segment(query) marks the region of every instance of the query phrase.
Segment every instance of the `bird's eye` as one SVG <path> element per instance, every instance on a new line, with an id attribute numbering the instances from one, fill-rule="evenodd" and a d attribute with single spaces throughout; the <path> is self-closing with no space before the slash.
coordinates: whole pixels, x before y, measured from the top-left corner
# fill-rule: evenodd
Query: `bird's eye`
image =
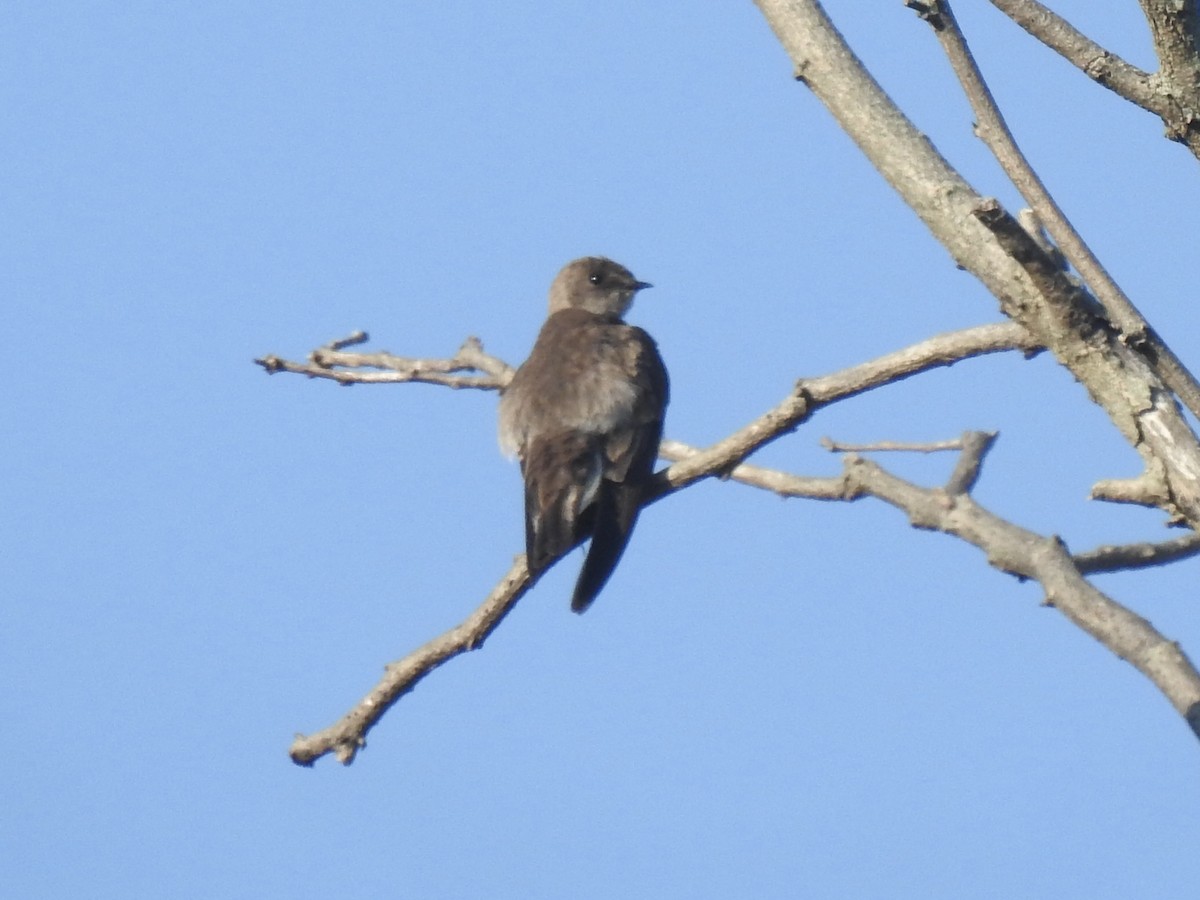
<path id="1" fill-rule="evenodd" d="M 605 280 L 602 274 L 597 273 L 589 276 L 589 282 L 594 285 L 600 285 Z"/>

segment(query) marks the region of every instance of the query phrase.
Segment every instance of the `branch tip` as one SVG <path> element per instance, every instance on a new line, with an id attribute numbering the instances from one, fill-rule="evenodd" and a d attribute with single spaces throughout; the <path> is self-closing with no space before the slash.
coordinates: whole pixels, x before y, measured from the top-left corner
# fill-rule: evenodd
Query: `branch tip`
<path id="1" fill-rule="evenodd" d="M 285 369 L 285 365 L 281 359 L 274 355 L 269 355 L 264 357 L 255 359 L 254 362 L 263 368 L 267 374 L 275 374 Z"/>
<path id="2" fill-rule="evenodd" d="M 969 431 L 965 433 L 960 440 L 962 452 L 951 475 L 943 489 L 949 496 L 959 496 L 969 493 L 978 480 L 984 459 L 998 436 L 998 432 Z"/>
<path id="3" fill-rule="evenodd" d="M 925 21 L 936 31 L 942 31 L 945 27 L 945 23 L 938 0 L 930 0 L 930 2 L 922 2 L 922 0 L 905 0 L 905 6 L 915 12 L 919 18 Z"/>
<path id="4" fill-rule="evenodd" d="M 337 352 L 347 347 L 367 343 L 370 339 L 369 334 L 362 330 L 358 330 L 344 338 L 335 340 L 321 348 Z"/>

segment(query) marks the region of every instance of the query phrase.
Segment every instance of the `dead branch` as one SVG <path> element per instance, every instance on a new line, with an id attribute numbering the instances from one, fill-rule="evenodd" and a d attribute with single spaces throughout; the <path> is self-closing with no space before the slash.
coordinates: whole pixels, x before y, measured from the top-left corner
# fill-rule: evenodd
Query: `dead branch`
<path id="1" fill-rule="evenodd" d="M 1079 571 L 1084 574 L 1103 573 L 1154 567 L 1200 555 L 1200 533 L 1190 532 L 1182 537 L 1160 542 L 1143 542 L 1121 545 L 1105 545 L 1072 556 Z M 851 501 L 859 498 L 848 494 L 844 477 L 814 477 L 797 475 L 780 470 L 743 463 L 732 467 L 725 475 L 725 479 L 772 492 L 781 497 L 833 501 Z M 701 449 L 676 441 L 663 441 L 660 456 L 670 461 L 679 461 L 701 453 Z M 965 445 L 962 437 L 941 443 L 961 450 Z"/>
<path id="2" fill-rule="evenodd" d="M 1004 313 L 1021 324 L 1074 375 L 1148 465 L 1162 464 L 1170 497 L 1164 508 L 1171 516 L 1181 512 L 1193 527 L 1200 527 L 1200 443 L 1147 358 L 1113 334 L 1096 327 L 1096 318 L 1086 294 L 1068 280 L 1060 295 L 1046 297 L 1024 267 L 975 216 L 985 199 L 969 185 L 881 89 L 844 41 L 817 0 L 755 0 L 791 59 L 794 76 L 808 86 L 872 163 L 952 255 L 957 264 L 977 276 L 999 301 Z"/>
<path id="3" fill-rule="evenodd" d="M 819 442 L 823 448 L 835 453 L 894 452 L 908 452 L 929 453 L 949 451 L 959 451 L 963 449 L 962 438 L 942 441 L 922 442 L 905 442 L 886 440 L 863 444 L 850 444 L 836 441 L 828 437 L 822 437 Z"/>
<path id="4" fill-rule="evenodd" d="M 1191 557 L 1200 554 L 1200 533 L 1193 532 L 1178 538 L 1161 542 L 1144 542 L 1122 545 L 1104 545 L 1074 556 L 1075 563 L 1080 572 L 1087 574 L 1130 570 L 1162 565 Z"/>
<path id="5" fill-rule="evenodd" d="M 1191 0 L 1183 3 L 1160 0 L 1140 0 L 1149 25 L 1161 70 L 1151 75 L 1093 41 L 1060 16 L 1036 0 L 991 0 L 992 4 L 1035 38 L 1059 54 L 1094 81 L 1161 119 L 1168 138 L 1184 144 L 1200 159 L 1200 125 L 1196 114 L 1200 83 L 1197 76 L 1200 69 L 1195 38 L 1197 25 L 1195 3 Z"/>
<path id="6" fill-rule="evenodd" d="M 253 360 L 269 374 L 287 372 L 332 380 L 344 385 L 366 383 L 400 383 L 415 382 L 441 385 L 457 389 L 468 388 L 498 390 L 513 376 L 511 367 L 485 352 L 478 338 L 468 337 L 453 357 L 442 359 L 401 357 L 382 351 L 368 354 L 347 352 L 342 348 L 368 340 L 365 332 L 357 332 L 347 338 L 334 341 L 313 351 L 306 362 L 300 363 L 269 355 Z M 481 372 L 477 375 L 462 375 L 461 372 Z"/>
<path id="7" fill-rule="evenodd" d="M 1167 137 L 1184 143 L 1200 159 L 1200 46 L 1200 13 L 1194 0 L 1138 0 L 1151 30 L 1155 50 L 1160 66 L 1158 77 L 1161 83 L 1161 92 L 1167 111 L 1163 116 Z"/>
<path id="8" fill-rule="evenodd" d="M 983 550 L 993 567 L 1041 583 L 1046 603 L 1059 610 L 1071 621 L 1151 680 L 1184 718 L 1195 735 L 1200 738 L 1200 674 L 1175 642 L 1168 640 L 1146 620 L 1107 596 L 1085 579 L 1060 539 L 1038 535 L 996 516 L 976 503 L 970 494 L 920 488 L 889 473 L 867 458 L 851 457 L 846 460 L 846 476 L 853 490 L 864 492 L 904 510 L 916 527 L 933 529 L 959 537 Z"/>
<path id="9" fill-rule="evenodd" d="M 976 133 L 987 146 L 1068 261 L 1072 264 L 1103 306 L 1111 322 L 1119 329 L 1122 340 L 1137 348 L 1144 347 L 1155 371 L 1193 414 L 1200 417 L 1200 384 L 1153 329 L 1096 257 L 1053 198 L 1020 149 L 993 97 L 953 13 L 950 0 L 935 0 L 930 5 L 936 12 L 938 26 L 935 31 L 976 117 Z"/>
<path id="10" fill-rule="evenodd" d="M 1083 573 L 1158 565 L 1200 553 L 1200 534 L 1162 543 L 1104 547 L 1073 558 L 1058 538 L 1034 534 L 985 510 L 964 490 L 960 470 L 977 477 L 994 434 L 978 433 L 964 436 L 964 449 L 954 473 L 943 488 L 924 488 L 893 475 L 869 459 L 853 454 L 846 456 L 841 477 L 814 479 L 745 464 L 731 468 L 729 479 L 791 497 L 851 501 L 870 495 L 905 511 L 914 527 L 951 534 L 984 550 L 990 563 L 999 570 L 1041 583 L 1047 602 L 1119 657 L 1130 662 L 1159 688 L 1200 738 L 1200 674 L 1177 644 L 1164 637 L 1149 622 L 1089 584 Z M 689 459 L 702 451 L 674 442 L 667 449 L 669 458 Z"/>
<path id="11" fill-rule="evenodd" d="M 1101 46 L 1078 30 L 1068 21 L 1036 0 L 989 0 L 992 4 L 1032 36 L 1056 52 L 1096 82 L 1145 110 L 1162 115 L 1160 98 L 1152 75 L 1129 63 L 1113 52 Z"/>
<path id="12" fill-rule="evenodd" d="M 340 762 L 348 766 L 366 743 L 367 733 L 398 700 L 433 670 L 461 653 L 479 648 L 521 598 L 539 580 L 529 574 L 522 554 L 480 606 L 463 622 L 399 660 L 388 665 L 383 678 L 354 708 L 335 724 L 311 735 L 297 735 L 288 753 L 296 764 L 310 766 L 320 757 L 332 752 Z"/>
<path id="13" fill-rule="evenodd" d="M 688 457 L 659 476 L 660 489 L 646 502 L 652 502 L 705 477 L 724 474 L 760 446 L 791 430 L 817 408 L 895 380 L 978 355 L 1014 349 L 1033 354 L 1038 348 L 1023 329 L 1011 323 L 1000 323 L 944 334 L 874 360 L 824 377 L 800 382 L 790 395 L 775 408 L 718 444 Z M 522 555 L 476 611 L 459 625 L 388 667 L 384 677 L 353 709 L 332 726 L 310 735 L 297 736 L 289 753 L 296 763 L 308 766 L 325 754 L 334 753 L 341 762 L 348 765 L 366 742 L 367 733 L 395 702 L 438 666 L 468 650 L 477 649 L 536 580 L 529 575 Z M 451 359 L 413 359 L 384 354 L 350 354 L 336 348 L 337 341 L 320 349 L 322 363 L 294 364 L 271 356 L 255 361 L 268 371 L 320 376 L 326 366 L 345 367 L 338 372 L 343 383 L 380 383 L 379 375 L 397 374 L 399 381 L 425 381 L 455 387 L 476 386 L 494 389 L 506 384 L 513 370 L 505 362 L 484 352 L 481 343 L 471 338 Z M 485 376 L 467 376 L 487 383 L 475 384 L 449 383 L 441 377 L 464 369 L 488 372 Z M 386 371 L 360 371 L 364 368 Z"/>
<path id="14" fill-rule="evenodd" d="M 659 476 L 660 490 L 646 502 L 653 502 L 705 477 L 724 476 L 788 496 L 849 501 L 874 493 L 846 476 L 852 469 L 837 478 L 806 478 L 742 462 L 757 448 L 791 430 L 820 407 L 905 377 L 981 354 L 1015 349 L 1032 354 L 1038 347 L 1021 327 L 1009 323 L 977 327 L 939 336 L 857 366 L 817 378 L 802 380 L 782 403 L 712 447 L 702 450 L 664 440 L 661 456 L 677 461 Z M 381 681 L 340 720 L 317 733 L 296 736 L 289 753 L 297 764 L 309 765 L 330 752 L 347 765 L 366 744 L 367 733 L 395 703 L 433 670 L 459 654 L 479 648 L 524 594 L 537 582 L 527 571 L 521 556 L 479 607 L 460 624 L 387 667 Z M 962 498 L 977 479 L 982 460 L 995 435 L 971 432 L 954 442 L 962 453 L 947 486 L 936 492 L 942 498 Z M 344 354 L 330 364 L 373 367 L 397 365 L 426 372 L 445 372 L 464 361 L 461 352 L 450 360 L 410 360 L 385 354 Z M 512 370 L 503 361 L 485 354 L 477 341 L 471 344 L 471 368 L 493 372 L 497 388 Z M 1154 673 L 1178 694 L 1187 680 L 1168 666 L 1166 675 L 1154 668 Z M 1156 554 L 1165 562 L 1171 551 L 1127 552 L 1137 566 Z M 1110 549 L 1097 564 L 1115 568 L 1119 553 Z M 1100 639 L 1119 653 L 1126 643 L 1108 644 L 1103 635 Z M 345 371 L 347 378 L 378 373 Z M 328 346 L 326 353 L 342 353 Z M 1177 550 L 1177 559 L 1188 553 Z"/>

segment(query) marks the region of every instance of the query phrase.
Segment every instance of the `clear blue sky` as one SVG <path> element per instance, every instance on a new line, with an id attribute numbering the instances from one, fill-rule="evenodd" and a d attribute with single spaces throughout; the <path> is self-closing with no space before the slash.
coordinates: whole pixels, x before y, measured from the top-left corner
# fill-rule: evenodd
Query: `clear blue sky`
<path id="1" fill-rule="evenodd" d="M 362 898 L 1195 897 L 1200 747 L 1167 703 L 1136 673 L 955 539 L 916 531 L 883 505 L 788 502 L 732 484 L 705 483 L 647 511 L 621 569 L 586 617 L 567 611 L 577 558 L 546 576 L 484 648 L 437 671 L 386 717 L 353 767 L 295 768 L 285 754 L 293 734 L 327 726 L 376 681 L 383 665 L 462 619 L 506 569 L 522 541 L 519 474 L 496 450 L 493 395 L 417 386 L 347 388 L 259 371 L 250 360 L 269 351 L 294 357 L 361 327 L 394 353 L 446 356 L 470 333 L 514 363 L 530 348 L 553 272 L 574 255 L 609 254 L 655 285 L 632 314 L 658 338 L 674 379 L 669 436 L 703 445 L 777 403 L 797 376 L 822 374 L 943 331 L 998 319 L 995 301 L 933 242 L 790 73 L 790 64 L 751 3 L 675 7 L 648 3 L 47 3 L 10 3 L 0 39 L 0 279 L 8 344 L 0 460 L 0 724 L 8 757 L 0 783 L 0 875 L 11 897 Z M 958 11 L 1024 147 L 1102 258 L 1185 360 L 1200 364 L 1194 266 L 1199 198 L 1195 159 L 1161 138 L 1161 124 L 1088 83 L 984 4 Z M 837 470 L 818 438 L 938 440 L 971 428 L 1000 429 L 978 496 L 994 510 L 1075 547 L 1167 536 L 1159 515 L 1087 502 L 1093 480 L 1136 474 L 1137 458 L 1069 376 L 1047 359 L 972 362 L 831 408 L 760 459 L 807 474 Z M 1016 202 L 970 129 L 970 116 L 926 27 L 896 3 L 829 3 L 830 11 L 886 86 L 982 191 Z M 1101 585 L 1200 655 L 1196 561 L 1163 571 L 1102 579 Z M 1136 3 L 1056 5 L 1134 62 L 1151 64 Z M 887 459 L 901 472 L 936 483 L 951 460 Z"/>

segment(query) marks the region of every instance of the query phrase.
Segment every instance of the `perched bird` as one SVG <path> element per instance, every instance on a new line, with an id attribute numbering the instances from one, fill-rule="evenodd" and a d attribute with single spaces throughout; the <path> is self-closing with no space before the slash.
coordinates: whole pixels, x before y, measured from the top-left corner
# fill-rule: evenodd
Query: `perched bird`
<path id="1" fill-rule="evenodd" d="M 637 280 L 626 268 L 604 257 L 586 257 L 569 262 L 554 279 L 549 293 L 549 313 L 529 356 L 500 397 L 499 432 L 502 449 L 519 459 L 525 486 L 526 555 L 529 571 L 537 573 L 590 535 L 590 546 L 572 596 L 572 610 L 585 612 L 609 578 L 627 544 L 656 461 L 668 396 L 668 377 L 654 340 L 643 330 L 622 321 L 636 294 L 651 285 Z"/>

